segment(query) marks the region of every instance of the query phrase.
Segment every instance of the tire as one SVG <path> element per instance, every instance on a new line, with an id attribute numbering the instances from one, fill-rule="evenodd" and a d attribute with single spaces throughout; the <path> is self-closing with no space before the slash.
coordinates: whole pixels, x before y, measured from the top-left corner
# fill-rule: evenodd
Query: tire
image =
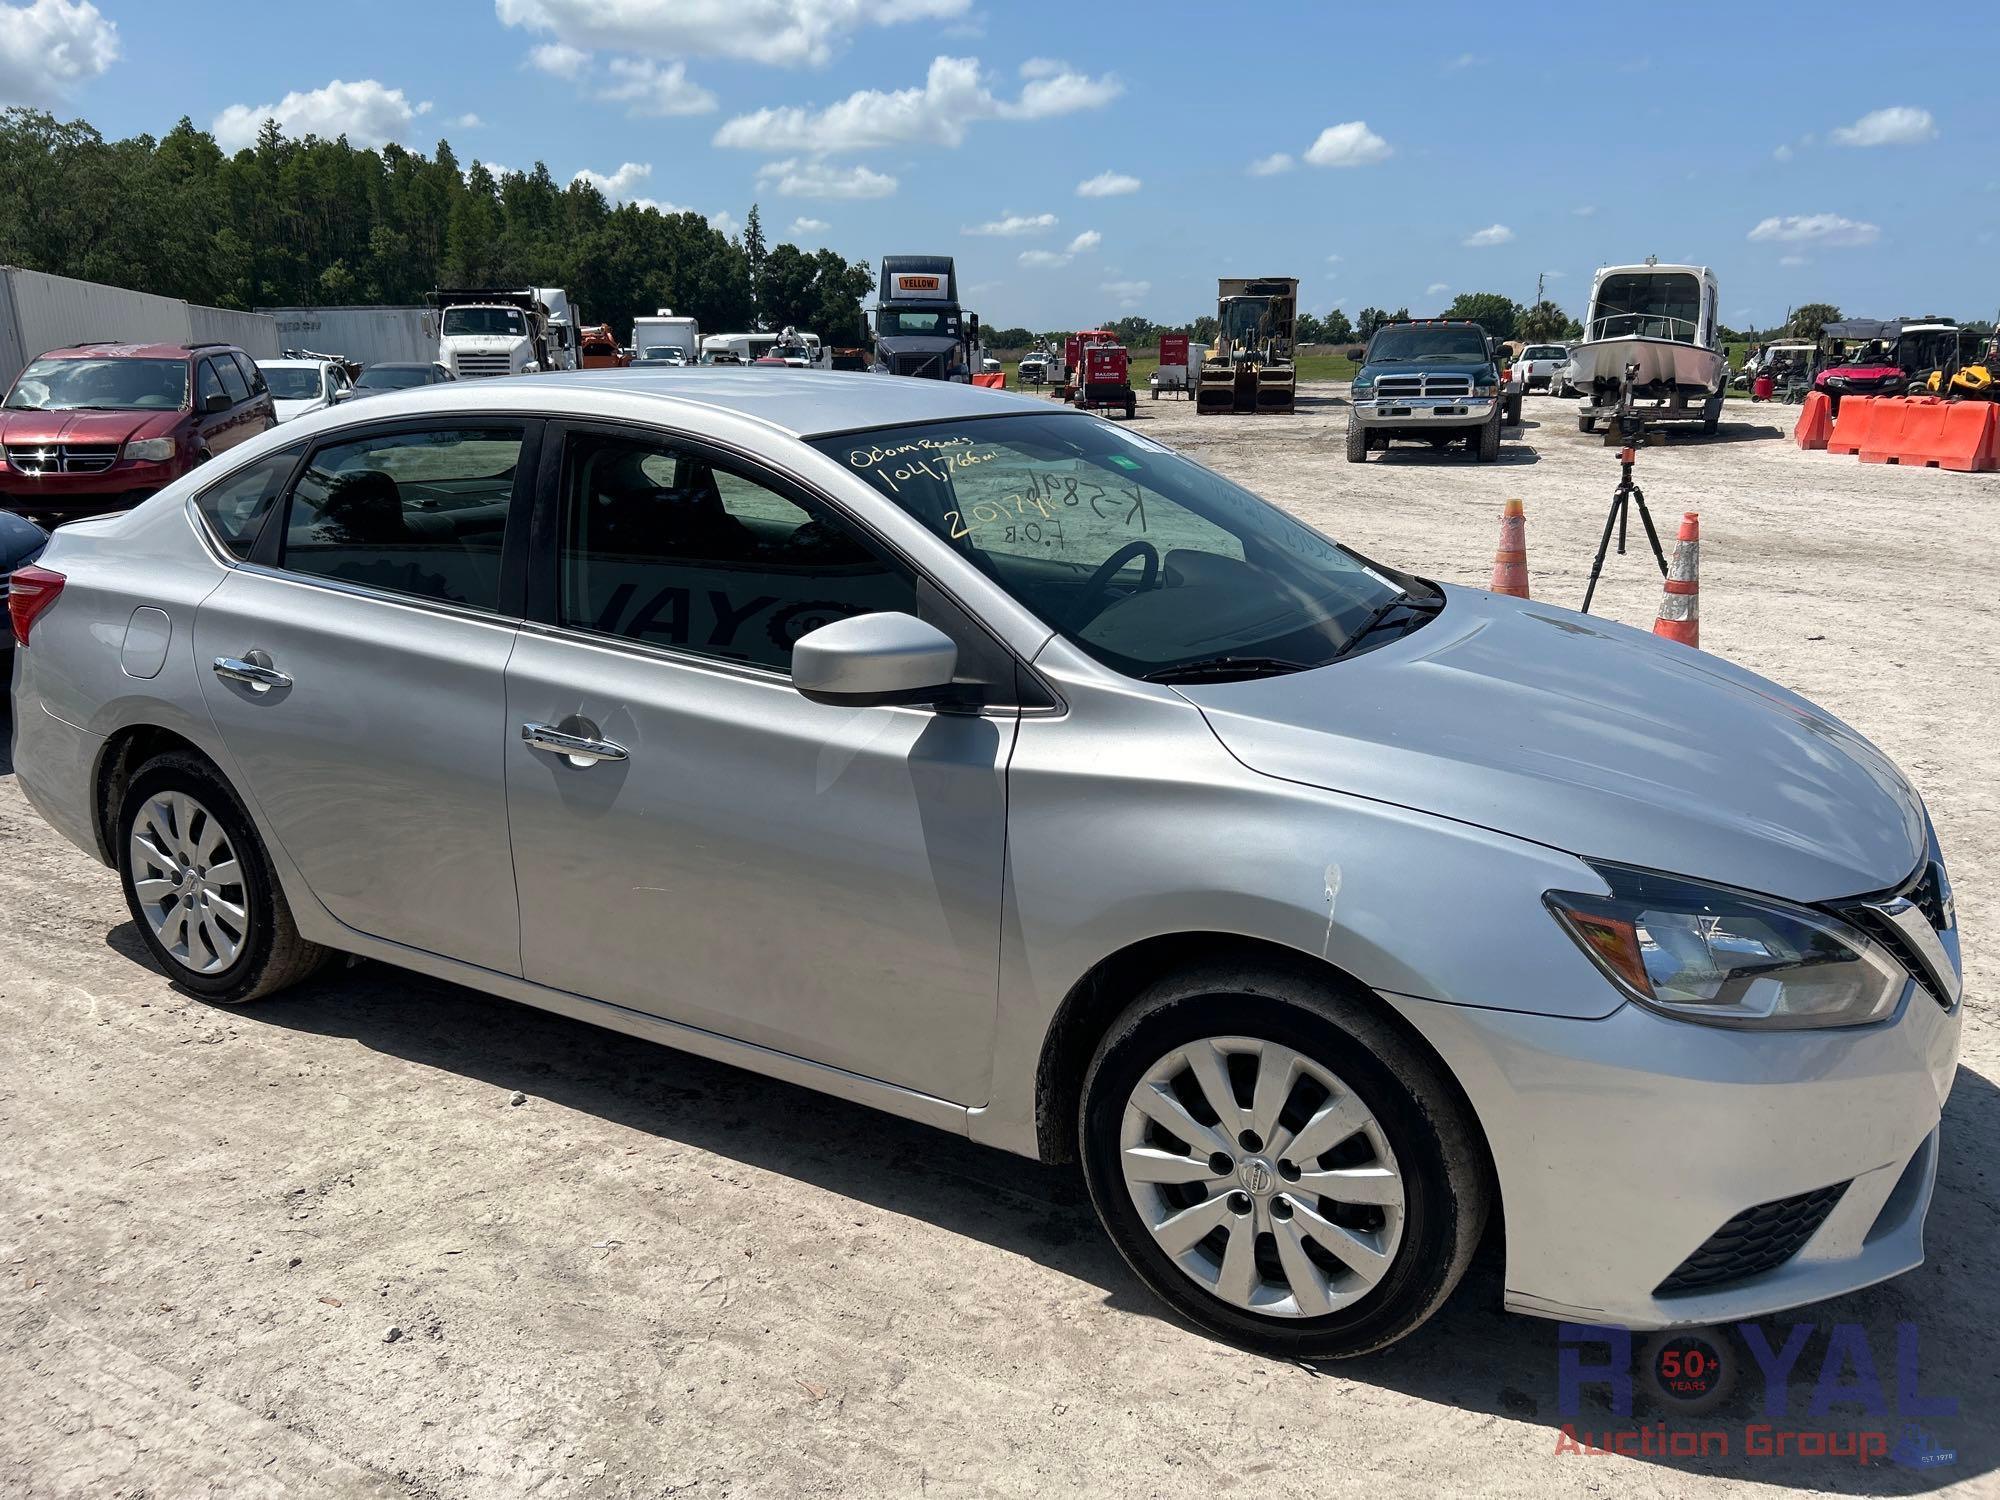
<path id="1" fill-rule="evenodd" d="M 1183 1318 L 1213 1333 L 1268 1354 L 1297 1359 L 1343 1358 L 1378 1349 L 1409 1334 L 1435 1312 L 1459 1282 L 1485 1227 L 1492 1195 L 1476 1129 L 1463 1102 L 1424 1053 L 1368 1005 L 1299 976 L 1219 967 L 1154 984 L 1108 1031 L 1086 1074 L 1079 1123 L 1080 1156 L 1094 1206 L 1109 1236 L 1140 1279 Z M 1301 1069 L 1275 1113 L 1272 1137 L 1230 1135 L 1220 1110 L 1208 1105 L 1187 1058 L 1236 1054 L 1210 1075 L 1232 1092 L 1238 1126 L 1257 1119 L 1254 1082 L 1260 1065 Z M 1192 1208 L 1194 1228 L 1213 1222 L 1207 1233 L 1179 1251 L 1157 1236 L 1165 1221 Z M 1341 1172 L 1362 1203 L 1304 1186 L 1301 1172 Z M 1277 1141 L 1302 1141 L 1317 1116 L 1316 1155 L 1294 1163 Z M 1182 1143 L 1158 1121 L 1163 1115 L 1201 1139 Z M 1347 1125 L 1328 1127 L 1320 1110 L 1336 1100 Z M 1171 1075 L 1192 1094 L 1161 1093 L 1158 1081 Z M 1197 1104 L 1149 1108 L 1135 1102 L 1190 1098 Z M 1161 1162 L 1180 1181 L 1148 1180 Z M 1218 1151 L 1230 1157 L 1228 1174 L 1214 1174 Z M 1222 1054 L 1209 1054 L 1210 1038 L 1227 1042 Z"/>
<path id="2" fill-rule="evenodd" d="M 1723 397 L 1719 393 L 1705 401 L 1701 425 L 1702 433 L 1712 435 L 1718 430 L 1720 418 L 1723 410 Z"/>
<path id="3" fill-rule="evenodd" d="M 1578 419 L 1578 431 L 1586 434 L 1593 433 L 1596 429 L 1596 415 L 1594 409 L 1586 408 L 1579 412 Z"/>
<path id="4" fill-rule="evenodd" d="M 1482 464 L 1496 462 L 1499 456 L 1501 441 L 1501 420 L 1497 416 L 1479 429 L 1476 447 L 1477 461 Z"/>
<path id="5" fill-rule="evenodd" d="M 1349 463 L 1365 463 L 1369 445 L 1367 431 L 1363 425 L 1350 416 L 1346 432 L 1346 458 Z"/>
<path id="6" fill-rule="evenodd" d="M 1504 420 L 1507 424 L 1517 426 L 1521 424 L 1524 398 L 1523 394 L 1516 394 L 1505 398 L 1503 404 Z"/>
<path id="7" fill-rule="evenodd" d="M 300 936 L 263 844 L 239 798 L 210 764 L 195 755 L 177 751 L 152 759 L 133 776 L 118 812 L 116 851 L 128 908 L 148 950 L 173 982 L 203 999 L 222 1004 L 240 1004 L 265 997 L 309 977 L 330 953 Z M 196 892 L 193 905 L 169 875 L 190 868 L 198 872 L 184 888 Z M 227 872 L 233 863 L 235 879 L 208 880 L 211 871 Z M 175 921 L 176 912 L 201 914 L 199 922 Z"/>

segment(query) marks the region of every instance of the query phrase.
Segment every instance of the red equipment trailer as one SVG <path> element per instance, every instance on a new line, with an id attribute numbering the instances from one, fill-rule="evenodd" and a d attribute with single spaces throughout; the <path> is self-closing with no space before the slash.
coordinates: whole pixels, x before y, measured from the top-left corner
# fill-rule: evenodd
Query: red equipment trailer
<path id="1" fill-rule="evenodd" d="M 1121 407 L 1128 419 L 1136 416 L 1136 398 L 1129 381 L 1129 353 L 1121 344 L 1088 344 L 1081 348 L 1082 361 L 1074 403 L 1080 411 Z"/>
<path id="2" fill-rule="evenodd" d="M 1185 397 L 1193 394 L 1194 373 L 1190 366 L 1190 336 L 1185 333 L 1164 333 L 1159 336 L 1159 367 L 1150 383 L 1151 399 L 1157 400 L 1163 389 L 1176 392 Z"/>
<path id="3" fill-rule="evenodd" d="M 1063 383 L 1057 394 L 1064 402 L 1073 401 L 1081 385 L 1083 370 L 1083 350 L 1094 345 L 1116 345 L 1118 336 L 1108 330 L 1096 329 L 1070 334 L 1065 341 L 1064 366 L 1065 374 Z"/>

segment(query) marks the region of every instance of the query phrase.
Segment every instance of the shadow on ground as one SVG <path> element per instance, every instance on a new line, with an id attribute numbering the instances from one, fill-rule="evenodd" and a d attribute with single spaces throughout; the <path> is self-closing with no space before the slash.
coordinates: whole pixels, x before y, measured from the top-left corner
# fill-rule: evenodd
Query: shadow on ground
<path id="1" fill-rule="evenodd" d="M 1986 1475 L 1996 1464 L 1989 1404 L 1999 1392 L 1984 1333 L 2000 1321 L 2000 1285 L 1988 1272 L 1995 1217 L 1980 1171 L 2000 1131 L 2000 1093 L 1983 1077 L 1964 1071 L 1947 1110 L 1930 1265 L 1882 1287 L 1763 1322 L 1772 1349 L 1782 1347 L 1791 1322 L 1814 1328 L 1789 1385 L 1773 1394 L 1790 1416 L 1765 1417 L 1765 1382 L 1734 1344 L 1743 1375 L 1722 1407 L 1699 1419 L 1684 1418 L 1641 1402 L 1631 1416 L 1612 1412 L 1607 1386 L 1587 1386 L 1579 1411 L 1560 1411 L 1558 1325 L 1503 1313 L 1501 1247 L 1488 1244 L 1458 1292 L 1432 1322 L 1390 1351 L 1310 1370 L 1543 1429 L 1553 1458 L 1564 1423 L 1594 1433 L 1669 1425 L 1674 1431 L 1713 1430 L 1729 1434 L 1730 1458 L 1641 1457 L 1677 1471 L 1863 1494 L 1920 1493 Z M 1141 1317 L 1166 1317 L 1100 1233 L 1075 1170 L 1049 1168 L 829 1097 L 373 962 L 332 971 L 304 986 L 233 1014 L 237 1021 L 347 1038 L 386 1055 L 528 1093 L 633 1130 L 707 1151 L 995 1245 L 1103 1289 L 1108 1304 Z M 1954 1463 L 1930 1469 L 1795 1456 L 1744 1456 L 1745 1424 L 1815 1430 L 1886 1429 L 1895 1443 L 1901 1424 L 1848 1403 L 1808 1416 L 1835 1324 L 1858 1325 L 1893 1402 L 1898 1324 L 1914 1324 L 1923 1358 L 1917 1387 L 1927 1396 L 1958 1398 L 1961 1414 L 1925 1424 L 1939 1444 L 1958 1449 Z M 107 934 L 108 945 L 130 959 L 151 964 L 135 929 L 128 923 Z M 1853 1384 L 1857 1373 L 1838 1361 L 1832 1380 Z M 1602 1363 L 1602 1347 L 1588 1347 L 1585 1363 Z"/>

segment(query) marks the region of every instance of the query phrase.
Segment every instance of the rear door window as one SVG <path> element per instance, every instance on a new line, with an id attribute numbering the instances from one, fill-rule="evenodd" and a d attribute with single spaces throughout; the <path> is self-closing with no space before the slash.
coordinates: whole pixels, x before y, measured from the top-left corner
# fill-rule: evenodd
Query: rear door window
<path id="1" fill-rule="evenodd" d="M 377 434 L 316 449 L 294 487 L 287 517 L 281 566 L 290 571 L 489 611 L 498 608 L 503 541 L 525 439 L 525 428 L 512 424 L 479 424 Z"/>
<path id="2" fill-rule="evenodd" d="M 267 391 L 268 385 L 263 373 L 248 356 L 239 351 L 233 351 L 231 357 L 246 381 L 251 394 L 262 394 Z"/>

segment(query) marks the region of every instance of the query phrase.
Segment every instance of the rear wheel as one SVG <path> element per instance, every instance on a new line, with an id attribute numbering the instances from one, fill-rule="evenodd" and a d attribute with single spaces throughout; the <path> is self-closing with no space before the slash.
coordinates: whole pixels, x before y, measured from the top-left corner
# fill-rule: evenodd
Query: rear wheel
<path id="1" fill-rule="evenodd" d="M 1351 463 L 1361 463 L 1365 461 L 1369 446 L 1366 428 L 1350 414 L 1346 434 L 1346 460 Z"/>
<path id="2" fill-rule="evenodd" d="M 1079 1144 L 1092 1199 L 1109 1235 L 1143 1281 L 1190 1321 L 1239 1342 L 1291 1358 L 1335 1358 L 1377 1349 L 1411 1332 L 1440 1306 L 1462 1275 L 1485 1224 L 1489 1195 L 1470 1120 L 1431 1062 L 1377 1014 L 1353 1000 L 1290 976 L 1216 971 L 1164 981 L 1139 1000 L 1103 1041 L 1086 1078 Z"/>
<path id="3" fill-rule="evenodd" d="M 1518 426 L 1522 419 L 1524 395 L 1518 392 L 1505 398 L 1504 409 L 1504 420 L 1509 424 Z"/>
<path id="4" fill-rule="evenodd" d="M 171 753 L 149 762 L 134 776 L 121 805 L 118 822 L 119 867 L 129 909 L 148 949 L 173 981 L 205 999 L 230 1004 L 255 1000 L 306 978 L 325 961 L 328 951 L 300 937 L 257 832 L 235 794 L 208 763 L 188 753 Z"/>

